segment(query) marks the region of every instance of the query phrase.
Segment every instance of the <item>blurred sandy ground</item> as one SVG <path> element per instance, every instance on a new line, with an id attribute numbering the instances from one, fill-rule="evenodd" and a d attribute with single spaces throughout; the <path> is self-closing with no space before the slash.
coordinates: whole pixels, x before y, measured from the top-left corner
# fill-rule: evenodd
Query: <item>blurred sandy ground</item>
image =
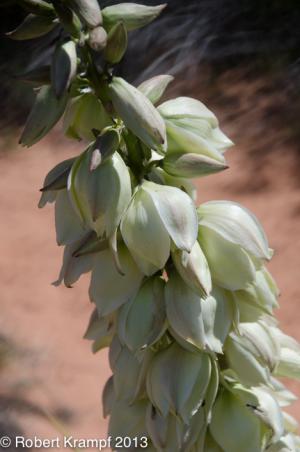
<path id="1" fill-rule="evenodd" d="M 0 435 L 22 432 L 28 437 L 34 436 L 55 437 L 61 429 L 76 437 L 105 438 L 106 422 L 101 415 L 101 391 L 109 373 L 106 351 L 93 356 L 90 350 L 90 344 L 82 338 L 92 309 L 87 296 L 88 277 L 84 278 L 73 289 L 55 288 L 50 283 L 55 279 L 61 263 L 61 250 L 55 244 L 52 206 L 39 211 L 37 204 L 44 174 L 58 162 L 77 153 L 82 147 L 66 143 L 59 134 L 58 130 L 30 150 L 14 147 L 9 153 L 3 141 L 0 156 L 0 208 L 1 212 L 0 233 L 0 258 L 1 304 L 0 329 L 6 361 L 0 372 Z M 300 248 L 300 186 L 295 171 L 298 167 L 298 154 L 288 131 L 282 130 L 273 118 L 274 102 L 269 99 L 264 82 L 246 82 L 238 87 L 232 80 L 231 73 L 226 73 L 219 86 L 208 95 L 203 86 L 194 95 L 209 101 L 209 106 L 217 113 L 226 132 L 237 144 L 228 154 L 230 169 L 219 175 L 207 177 L 199 182 L 199 202 L 214 199 L 229 199 L 240 202 L 253 211 L 261 221 L 276 252 L 270 267 L 281 289 L 281 307 L 277 314 L 283 330 L 300 340 L 299 280 Z M 289 410 L 300 420 L 300 401 Z M 300 384 L 294 383 L 290 386 L 300 397 Z"/>

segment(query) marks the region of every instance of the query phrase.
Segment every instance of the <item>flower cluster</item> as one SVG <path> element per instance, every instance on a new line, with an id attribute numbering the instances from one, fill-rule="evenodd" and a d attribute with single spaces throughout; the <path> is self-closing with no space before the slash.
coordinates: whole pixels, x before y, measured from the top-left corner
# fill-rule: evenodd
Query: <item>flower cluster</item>
<path id="1" fill-rule="evenodd" d="M 64 113 L 64 129 L 67 136 L 87 141 L 87 147 L 81 154 L 58 164 L 46 175 L 39 207 L 54 201 L 57 243 L 64 246 L 63 264 L 57 283 L 71 287 L 83 273 L 91 272 L 89 295 L 95 306 L 85 337 L 93 341 L 93 352 L 108 346 L 112 374 L 103 391 L 104 416 L 110 416 L 109 431 L 110 436 L 148 437 L 150 451 L 185 452 L 279 452 L 300 450 L 296 421 L 282 410 L 296 398 L 276 377 L 285 376 L 300 379 L 300 348 L 297 342 L 280 331 L 273 312 L 277 306 L 278 290 L 265 265 L 272 256 L 264 231 L 254 215 L 237 203 L 226 201 L 210 201 L 196 207 L 196 192 L 191 179 L 227 169 L 224 153 L 232 143 L 221 130 L 216 116 L 199 101 L 188 97 L 180 97 L 159 103 L 172 77 L 161 75 L 146 81 L 136 88 L 112 73 L 114 65 L 120 61 L 126 49 L 128 32 L 152 21 L 165 6 L 150 7 L 128 3 L 107 7 L 101 11 L 97 1 L 77 0 L 60 1 L 24 0 L 31 13 L 11 36 L 16 39 L 33 38 L 61 25 L 65 34 L 54 52 L 49 82 L 37 83 L 41 86 L 20 142 L 29 146 L 40 140 Z M 104 61 L 102 68 L 92 63 L 96 52 Z"/>

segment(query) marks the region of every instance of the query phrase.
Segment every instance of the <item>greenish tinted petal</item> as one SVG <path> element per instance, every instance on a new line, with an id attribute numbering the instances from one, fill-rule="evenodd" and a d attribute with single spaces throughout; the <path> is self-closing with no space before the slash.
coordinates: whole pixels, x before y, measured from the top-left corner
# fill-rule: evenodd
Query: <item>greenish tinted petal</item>
<path id="1" fill-rule="evenodd" d="M 201 383 L 198 378 L 202 371 L 204 376 L 209 375 L 209 359 L 207 355 L 203 353 L 191 353 L 186 351 L 175 343 L 159 353 L 154 357 L 147 378 L 147 393 L 152 403 L 164 417 L 171 411 L 174 414 L 185 414 L 187 404 L 191 414 L 202 403 L 204 396 L 204 392 L 208 383 L 203 376 Z M 192 394 L 195 389 L 196 393 Z"/>
<path id="2" fill-rule="evenodd" d="M 210 201 L 203 204 L 198 208 L 199 224 L 207 227 L 213 230 L 226 240 L 241 247 L 255 256 L 260 259 L 270 259 L 270 254 L 267 239 L 261 225 L 252 213 L 238 203 L 226 201 Z"/>
<path id="3" fill-rule="evenodd" d="M 129 250 L 133 252 L 133 257 L 137 256 L 155 266 L 159 269 L 164 267 L 170 253 L 170 239 L 168 234 L 151 198 L 150 194 L 146 191 L 140 188 L 136 193 L 123 217 L 121 224 L 121 230 L 122 236 Z"/>
<path id="4" fill-rule="evenodd" d="M 167 133 L 168 139 L 168 153 L 178 152 L 187 153 L 198 154 L 203 155 L 207 157 L 223 164 L 226 162 L 221 152 L 207 139 L 185 128 L 177 126 L 171 120 L 166 120 Z"/>
<path id="5" fill-rule="evenodd" d="M 202 298 L 189 288 L 176 272 L 172 272 L 169 276 L 169 279 L 166 285 L 165 294 L 167 317 L 169 323 L 172 329 L 185 341 L 203 350 L 207 342 L 204 328 L 202 307 L 205 301 L 202 303 Z"/>
<path id="6" fill-rule="evenodd" d="M 19 26 L 14 30 L 6 34 L 12 39 L 17 40 L 27 40 L 39 37 L 49 32 L 57 25 L 57 21 L 53 20 L 53 17 L 36 15 L 30 13 Z"/>
<path id="7" fill-rule="evenodd" d="M 149 175 L 149 179 L 153 182 L 160 184 L 163 184 L 176 187 L 187 193 L 195 203 L 197 198 L 197 191 L 195 186 L 189 179 L 176 177 L 172 176 L 164 171 L 162 168 L 156 168 L 153 169 Z"/>
<path id="8" fill-rule="evenodd" d="M 74 253 L 82 243 L 86 239 L 82 239 L 82 240 L 74 242 L 70 245 L 66 245 L 64 250 L 62 267 L 57 281 L 53 282 L 53 285 L 58 286 L 64 281 L 65 287 L 71 287 L 79 278 L 83 274 L 91 271 L 94 265 L 94 255 L 89 255 L 78 257 L 74 257 Z"/>
<path id="9" fill-rule="evenodd" d="M 92 272 L 91 283 L 89 290 L 91 300 L 95 302 L 98 310 L 99 316 L 106 315 L 110 313 L 125 303 L 136 294 L 143 277 L 143 276 L 132 259 L 129 253 L 122 244 L 119 248 L 119 255 L 121 266 L 125 275 L 121 275 L 117 270 L 112 256 L 109 250 L 102 251 L 96 254 L 94 267 Z"/>
<path id="10" fill-rule="evenodd" d="M 75 42 L 71 40 L 58 45 L 54 53 L 53 60 L 51 67 L 51 79 L 53 88 L 56 96 L 59 98 L 63 95 L 65 91 L 69 89 L 71 83 L 76 76 L 77 68 L 77 55 Z"/>
<path id="11" fill-rule="evenodd" d="M 119 336 L 129 349 L 134 351 L 150 345 L 158 339 L 163 333 L 165 329 L 164 287 L 164 283 L 162 279 L 158 278 L 151 278 L 144 283 L 135 297 L 123 306 L 118 319 L 118 328 Z"/>
<path id="12" fill-rule="evenodd" d="M 195 243 L 190 253 L 183 251 L 177 250 L 172 253 L 172 258 L 176 268 L 178 272 L 184 281 L 197 293 L 201 296 L 207 295 L 211 292 L 212 286 L 211 277 L 207 261 L 203 252 L 198 242 Z"/>
<path id="13" fill-rule="evenodd" d="M 128 437 L 132 438 L 136 437 L 147 436 L 145 424 L 145 420 L 147 404 L 147 401 L 141 401 L 131 404 L 123 400 L 119 400 L 114 402 L 112 408 L 109 424 L 108 435 L 115 439 L 117 437 L 122 437 L 120 438 Z"/>
<path id="14" fill-rule="evenodd" d="M 159 215 L 161 220 L 175 245 L 180 249 L 190 252 L 196 241 L 198 229 L 195 206 L 193 202 L 189 196 L 181 190 L 174 187 L 170 187 L 162 185 L 156 184 L 152 182 L 145 181 L 143 184 L 143 190 L 149 194 L 152 200 L 156 210 Z"/>
<path id="15" fill-rule="evenodd" d="M 225 347 L 225 355 L 229 365 L 236 373 L 240 379 L 243 384 L 251 386 L 258 386 L 261 384 L 269 384 L 270 373 L 268 368 L 262 365 L 255 356 L 240 343 L 237 336 L 233 333 L 231 333 L 226 342 Z"/>
<path id="16" fill-rule="evenodd" d="M 102 16 L 99 4 L 97 0 L 67 0 L 67 2 L 76 12 L 80 18 L 88 27 L 93 28 L 98 26 L 102 24 Z"/>
<path id="17" fill-rule="evenodd" d="M 172 175 L 187 178 L 196 178 L 207 175 L 216 173 L 224 170 L 228 168 L 226 162 L 221 162 L 201 154 L 195 153 L 188 153 L 178 151 L 180 152 L 172 152 L 167 154 L 163 161 L 163 167 L 166 172 Z"/>
<path id="18" fill-rule="evenodd" d="M 54 168 L 49 171 L 44 180 L 43 187 L 41 190 L 43 192 L 54 190 L 59 190 L 67 188 L 67 181 L 69 173 L 74 162 L 76 158 L 71 158 L 58 163 Z"/>
<path id="19" fill-rule="evenodd" d="M 169 84 L 174 80 L 174 77 L 170 75 L 161 75 L 150 78 L 150 79 L 145 81 L 138 86 L 138 88 L 154 105 L 158 102 L 164 93 Z"/>
<path id="20" fill-rule="evenodd" d="M 276 399 L 281 407 L 285 407 L 290 405 L 292 403 L 297 400 L 297 397 L 283 385 L 283 383 L 271 376 L 271 380 L 272 388 L 268 388 L 271 393 Z"/>
<path id="21" fill-rule="evenodd" d="M 281 350 L 279 363 L 275 371 L 275 375 L 282 377 L 287 377 L 295 379 L 300 380 L 300 353 L 288 348 L 282 348 Z"/>
<path id="22" fill-rule="evenodd" d="M 92 348 L 93 352 L 95 353 L 105 347 L 109 346 L 112 340 L 113 336 L 115 332 L 115 319 L 113 315 L 105 317 L 99 317 L 96 308 L 92 314 L 89 323 L 88 327 L 83 338 L 94 341 Z"/>
<path id="23" fill-rule="evenodd" d="M 212 296 L 208 296 L 207 298 L 202 301 L 202 315 L 205 334 L 205 338 L 206 344 L 208 349 L 217 353 L 222 353 L 222 344 L 218 337 L 215 334 L 215 327 L 217 311 L 217 307 L 218 303 L 216 299 Z"/>
<path id="24" fill-rule="evenodd" d="M 207 452 L 223 452 L 223 448 L 222 450 L 217 443 L 214 440 L 209 433 L 207 433 L 205 438 L 204 451 Z"/>
<path id="25" fill-rule="evenodd" d="M 39 91 L 35 100 L 35 102 L 29 115 L 19 142 L 25 146 L 31 146 L 40 140 L 51 130 L 61 117 L 65 109 L 67 102 L 67 93 L 58 99 L 56 97 L 53 90 L 50 86 L 44 86 Z"/>
<path id="26" fill-rule="evenodd" d="M 21 0 L 21 6 L 27 11 L 38 15 L 54 17 L 54 10 L 52 5 L 46 1 L 42 0 Z"/>
<path id="27" fill-rule="evenodd" d="M 112 409 L 113 405 L 115 402 L 115 398 L 113 384 L 113 376 L 111 376 L 107 381 L 105 384 L 102 394 L 102 398 L 103 416 L 105 418 L 111 414 Z"/>
<path id="28" fill-rule="evenodd" d="M 82 139 L 89 141 L 93 141 L 94 139 L 93 129 L 101 131 L 106 127 L 112 124 L 112 120 L 108 115 L 101 102 L 93 93 L 86 93 L 71 99 L 68 103 L 65 115 L 64 116 L 63 128 L 65 133 L 69 138 Z"/>
<path id="29" fill-rule="evenodd" d="M 136 392 L 136 387 L 140 371 L 140 364 L 136 357 L 129 351 L 127 347 L 123 347 L 116 360 L 114 364 L 114 373 L 113 377 L 114 387 L 114 393 L 117 400 L 125 400 L 129 402 L 132 401 Z"/>
<path id="30" fill-rule="evenodd" d="M 259 417 L 264 423 L 267 427 L 271 429 L 272 433 L 272 442 L 277 442 L 284 433 L 284 425 L 283 416 L 279 405 L 275 398 L 269 393 L 261 387 L 255 387 L 250 388 L 257 398 L 259 403 L 258 407 L 254 409 L 255 415 Z"/>
<path id="31" fill-rule="evenodd" d="M 218 121 L 216 117 L 203 103 L 198 100 L 192 98 L 186 97 L 177 97 L 179 98 L 169 100 L 160 105 L 158 108 L 161 114 L 164 118 L 169 119 L 192 118 L 203 119 L 209 122 L 213 128 L 218 126 Z"/>
<path id="32" fill-rule="evenodd" d="M 108 159 L 98 166 L 92 171 L 90 171 L 91 159 L 93 150 L 89 149 L 85 154 L 72 174 L 70 179 L 69 192 L 72 202 L 78 211 L 84 222 L 100 236 L 105 233 L 107 237 L 111 236 L 117 228 L 120 222 L 121 218 L 129 203 L 131 196 L 131 183 L 128 169 L 125 164 L 120 155 L 116 152 Z"/>
<path id="33" fill-rule="evenodd" d="M 274 334 L 272 334 L 272 331 L 262 320 L 256 323 L 251 322 L 245 323 L 241 323 L 239 326 L 239 330 L 242 337 L 242 341 L 243 343 L 251 353 L 259 359 L 273 371 L 279 360 L 280 356 L 280 346 Z"/>
<path id="34" fill-rule="evenodd" d="M 219 394 L 213 409 L 212 419 L 210 426 L 210 432 L 213 438 L 218 444 L 224 452 L 257 452 L 262 450 L 261 445 L 261 430 L 259 420 L 251 413 L 250 409 L 244 405 L 232 394 L 226 390 L 222 390 Z"/>
<path id="35" fill-rule="evenodd" d="M 116 64 L 121 61 L 127 49 L 128 40 L 127 35 L 127 31 L 124 22 L 119 22 L 112 27 L 108 34 L 107 43 L 104 52 L 104 56 L 105 60 L 112 64 Z"/>
<path id="36" fill-rule="evenodd" d="M 233 299 L 231 293 L 223 289 L 217 288 L 219 287 L 214 287 L 212 294 L 215 299 L 217 303 L 216 308 L 216 312 L 214 322 L 214 334 L 219 340 L 223 345 L 229 333 L 233 328 L 236 321 L 236 311 L 237 309 Z"/>
<path id="37" fill-rule="evenodd" d="M 216 284 L 226 289 L 233 290 L 243 289 L 244 288 L 255 279 L 255 268 L 250 258 L 244 250 L 240 246 L 226 240 L 220 235 L 213 230 L 200 224 L 199 235 L 199 242 L 207 259 L 212 277 Z"/>
<path id="38" fill-rule="evenodd" d="M 57 192 L 55 206 L 55 217 L 56 239 L 58 245 L 66 245 L 78 240 L 79 240 L 85 236 L 87 232 L 87 228 L 84 228 L 75 211 L 74 210 L 69 198 L 67 190 L 64 189 Z"/>
<path id="39" fill-rule="evenodd" d="M 109 85 L 112 102 L 115 109 L 118 114 L 124 122 L 127 128 L 133 132 L 144 143 L 151 148 L 156 149 L 159 153 L 164 152 L 164 148 L 166 144 L 166 133 L 164 121 L 156 109 L 146 96 L 137 89 L 119 77 L 114 77 L 110 85 Z"/>
<path id="40" fill-rule="evenodd" d="M 109 29 L 116 23 L 120 21 L 123 21 L 128 31 L 134 30 L 142 27 L 148 24 L 154 20 L 161 12 L 165 8 L 165 4 L 154 6 L 150 6 L 142 5 L 134 3 L 119 3 L 121 4 L 112 5 L 104 8 L 102 12 L 103 14 L 104 26 Z"/>
<path id="41" fill-rule="evenodd" d="M 219 368 L 216 360 L 212 358 L 211 359 L 211 373 L 208 386 L 206 391 L 204 409 L 206 416 L 207 422 L 209 423 L 211 422 L 212 410 L 219 388 Z"/>

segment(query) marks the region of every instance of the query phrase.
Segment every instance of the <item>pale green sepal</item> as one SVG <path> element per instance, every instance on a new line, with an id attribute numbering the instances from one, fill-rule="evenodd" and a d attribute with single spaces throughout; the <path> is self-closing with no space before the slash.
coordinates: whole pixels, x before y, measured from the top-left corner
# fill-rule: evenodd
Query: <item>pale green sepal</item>
<path id="1" fill-rule="evenodd" d="M 197 199 L 197 190 L 195 186 L 191 180 L 183 178 L 172 176 L 163 170 L 162 168 L 156 167 L 149 174 L 149 180 L 158 184 L 173 186 L 179 188 L 188 194 L 195 203 Z"/>
<path id="2" fill-rule="evenodd" d="M 70 40 L 58 45 L 54 53 L 51 68 L 51 80 L 54 91 L 57 98 L 60 98 L 69 88 L 72 82 L 76 76 L 77 68 L 77 58 L 76 45 L 74 41 Z"/>
<path id="3" fill-rule="evenodd" d="M 275 398 L 269 393 L 261 387 L 252 387 L 251 390 L 258 399 L 259 404 L 254 410 L 255 415 L 262 420 L 267 427 L 271 429 L 271 442 L 277 442 L 284 433 L 284 422 L 282 413 L 279 405 Z"/>
<path id="4" fill-rule="evenodd" d="M 83 22 L 90 28 L 94 28 L 102 24 L 102 16 L 99 4 L 97 0 L 67 0 L 67 2 L 75 11 Z"/>
<path id="5" fill-rule="evenodd" d="M 223 345 L 220 340 L 215 333 L 216 325 L 215 327 L 217 312 L 217 307 L 218 303 L 216 299 L 212 296 L 208 296 L 208 297 L 202 300 L 202 316 L 205 334 L 205 339 L 206 347 L 211 351 L 218 353 L 223 353 Z"/>

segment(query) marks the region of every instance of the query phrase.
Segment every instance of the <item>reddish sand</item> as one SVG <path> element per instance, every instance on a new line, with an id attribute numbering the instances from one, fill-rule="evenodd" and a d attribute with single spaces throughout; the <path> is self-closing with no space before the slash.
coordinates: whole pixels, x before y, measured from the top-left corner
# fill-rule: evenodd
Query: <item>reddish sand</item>
<path id="1" fill-rule="evenodd" d="M 105 438 L 106 423 L 101 414 L 101 392 L 103 385 L 110 373 L 106 351 L 94 356 L 90 350 L 90 343 L 82 338 L 92 309 L 87 296 L 88 278 L 83 278 L 73 289 L 55 288 L 50 283 L 56 278 L 61 259 L 61 250 L 55 244 L 52 206 L 39 211 L 37 205 L 43 175 L 58 162 L 73 155 L 79 149 L 57 145 L 57 141 L 45 141 L 29 150 L 19 149 L 9 153 L 3 153 L 0 159 L 0 190 L 1 196 L 0 255 L 1 305 L 0 329 L 1 335 L 11 342 L 12 352 L 8 354 L 7 364 L 1 371 L 0 384 L 0 431 L 7 432 L 23 431 L 27 437 L 38 436 L 55 438 L 61 428 L 75 437 Z M 230 199 L 243 203 L 257 215 L 266 229 L 271 245 L 277 252 L 269 267 L 277 280 L 282 292 L 281 305 L 278 315 L 284 330 L 300 339 L 300 311 L 298 307 L 300 292 L 299 278 L 300 248 L 300 191 L 289 175 L 294 162 L 292 158 L 278 159 L 273 157 L 264 175 L 268 183 L 258 191 L 246 191 L 248 182 L 256 178 L 256 173 L 249 168 L 249 155 L 237 148 L 229 153 L 230 170 L 222 174 L 205 178 L 199 182 L 199 202 L 214 199 Z M 291 411 L 300 422 L 300 402 L 294 404 Z M 293 383 L 292 387 L 300 396 L 300 384 Z M 48 418 L 54 415 L 55 421 Z"/>

